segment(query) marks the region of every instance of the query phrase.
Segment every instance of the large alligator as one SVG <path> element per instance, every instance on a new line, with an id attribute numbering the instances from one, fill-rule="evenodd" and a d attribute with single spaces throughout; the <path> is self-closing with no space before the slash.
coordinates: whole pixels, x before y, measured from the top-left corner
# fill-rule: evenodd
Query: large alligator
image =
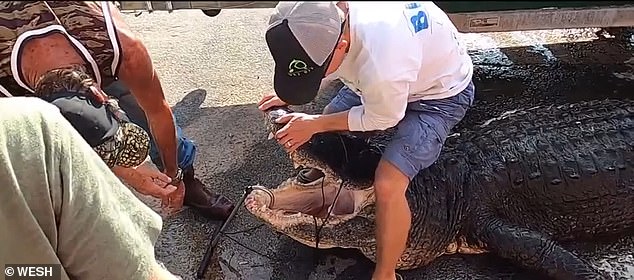
<path id="1" fill-rule="evenodd" d="M 411 182 L 407 195 L 412 214 L 412 225 L 406 251 L 401 258 L 398 269 L 411 269 L 425 266 L 441 255 L 459 253 L 465 254 L 492 253 L 510 260 L 523 267 L 539 271 L 555 279 L 605 279 L 603 275 L 588 263 L 563 247 L 569 241 L 596 240 L 604 237 L 634 234 L 634 100 L 603 100 L 558 106 L 540 107 L 505 114 L 478 127 L 469 129 L 449 138 L 437 162 L 423 171 Z M 333 133 L 323 133 L 314 136 L 312 140 L 290 155 L 295 166 L 315 167 L 326 175 L 320 182 L 304 185 L 291 178 L 271 190 L 258 185 L 245 201 L 248 211 L 278 231 L 308 246 L 355 248 L 374 261 L 375 246 L 374 231 L 374 197 L 371 181 L 381 154 L 381 147 L 361 138 Z M 266 114 L 271 132 L 281 128 L 270 120 L 292 111 L 287 108 L 275 108 Z"/>

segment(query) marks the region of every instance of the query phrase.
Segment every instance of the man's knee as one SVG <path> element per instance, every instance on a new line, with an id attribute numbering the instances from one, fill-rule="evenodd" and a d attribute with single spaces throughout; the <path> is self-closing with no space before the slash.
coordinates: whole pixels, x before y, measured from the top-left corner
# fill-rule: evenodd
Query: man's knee
<path id="1" fill-rule="evenodd" d="M 348 110 L 354 106 L 356 105 L 351 105 L 346 102 L 345 97 L 343 98 L 336 96 L 330 103 L 325 106 L 323 110 L 323 114 L 332 114 L 342 112 Z"/>
<path id="2" fill-rule="evenodd" d="M 149 123 L 144 112 L 139 105 L 136 99 L 122 81 L 116 81 L 108 85 L 105 90 L 108 94 L 117 98 L 120 106 L 126 113 L 131 122 L 136 124 L 143 128 L 149 135 L 151 131 Z M 195 160 L 196 152 L 196 144 L 191 140 L 184 137 L 182 130 L 174 121 L 176 132 L 177 148 L 178 166 L 184 169 L 192 166 Z M 158 147 L 153 137 L 151 137 L 150 146 L 150 157 L 152 161 L 159 169 L 163 169 L 163 165 Z"/>
<path id="3" fill-rule="evenodd" d="M 403 193 L 399 192 L 397 187 L 393 183 L 388 180 L 378 180 L 374 182 L 375 191 L 374 190 L 377 203 L 389 202 L 403 195 Z"/>
<path id="4" fill-rule="evenodd" d="M 399 167 L 400 164 L 392 162 L 383 158 L 377 167 L 374 184 L 375 192 L 375 196 L 378 203 L 393 201 L 395 199 L 401 198 L 404 196 L 409 184 L 410 180 L 409 176 L 403 172 L 401 167 Z"/>

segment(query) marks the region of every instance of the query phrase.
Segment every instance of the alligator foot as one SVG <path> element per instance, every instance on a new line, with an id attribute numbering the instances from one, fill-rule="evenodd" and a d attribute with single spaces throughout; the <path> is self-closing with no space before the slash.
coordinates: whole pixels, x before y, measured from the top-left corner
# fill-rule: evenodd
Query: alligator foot
<path id="1" fill-rule="evenodd" d="M 608 279 L 590 265 L 543 234 L 538 232 L 523 228 L 506 224 L 498 220 L 482 223 L 483 228 L 478 231 L 480 240 L 488 244 L 487 248 L 492 252 L 502 257 L 513 261 L 519 265 L 531 269 L 538 270 L 554 279 L 561 280 L 599 280 Z"/>

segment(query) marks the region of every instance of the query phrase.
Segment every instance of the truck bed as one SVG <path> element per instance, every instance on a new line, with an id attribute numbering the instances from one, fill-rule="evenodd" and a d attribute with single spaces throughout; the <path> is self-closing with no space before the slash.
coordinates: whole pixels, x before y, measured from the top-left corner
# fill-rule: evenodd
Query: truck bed
<path id="1" fill-rule="evenodd" d="M 467 33 L 515 31 L 550 29 L 579 28 L 612 28 L 616 27 L 625 28 L 634 27 L 634 1 L 507 1 L 433 1 L 447 13 L 460 32 Z M 116 2 L 121 10 L 146 11 L 169 11 L 184 9 L 199 9 L 211 17 L 218 15 L 222 9 L 273 8 L 279 1 L 203 1 L 199 2 L 191 1 L 122 1 Z"/>

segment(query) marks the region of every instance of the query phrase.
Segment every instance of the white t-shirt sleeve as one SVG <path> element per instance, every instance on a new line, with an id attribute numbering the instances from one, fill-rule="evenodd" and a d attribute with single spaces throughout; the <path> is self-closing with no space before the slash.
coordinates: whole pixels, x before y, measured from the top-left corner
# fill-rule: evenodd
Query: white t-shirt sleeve
<path id="1" fill-rule="evenodd" d="M 349 131 L 365 131 L 384 130 L 395 126 L 404 117 L 408 100 L 409 86 L 408 82 L 402 81 L 397 82 L 387 81 L 383 81 L 372 86 L 362 94 L 362 105 L 352 107 L 349 112 L 348 119 Z"/>

